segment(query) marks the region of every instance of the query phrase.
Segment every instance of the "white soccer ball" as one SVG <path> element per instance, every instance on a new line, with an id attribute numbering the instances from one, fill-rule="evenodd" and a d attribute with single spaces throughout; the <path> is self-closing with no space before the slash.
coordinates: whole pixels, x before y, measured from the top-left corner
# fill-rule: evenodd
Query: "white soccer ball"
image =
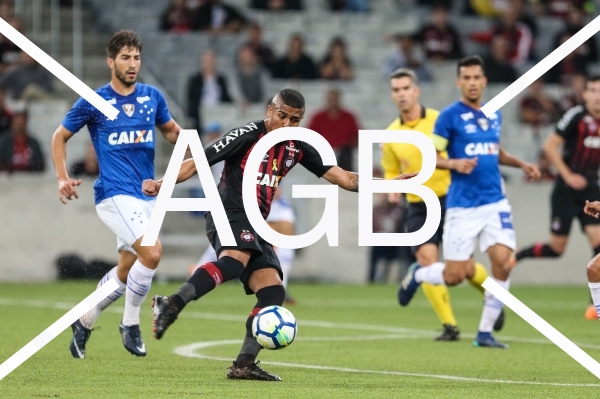
<path id="1" fill-rule="evenodd" d="M 277 349 L 283 349 L 292 343 L 296 336 L 297 332 L 297 326 L 296 319 L 290 311 L 280 306 L 269 306 L 260 310 L 253 320 L 252 330 L 254 336 L 259 344 L 264 348 L 272 350 Z"/>

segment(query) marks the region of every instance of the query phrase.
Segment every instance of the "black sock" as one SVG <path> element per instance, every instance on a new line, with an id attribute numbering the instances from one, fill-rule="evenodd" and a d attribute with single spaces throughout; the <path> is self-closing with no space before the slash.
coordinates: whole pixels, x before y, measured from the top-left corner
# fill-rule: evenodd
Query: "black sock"
<path id="1" fill-rule="evenodd" d="M 273 305 L 281 306 L 283 304 L 285 297 L 285 288 L 281 285 L 276 285 L 263 288 L 256 293 L 257 302 L 246 322 L 246 333 L 243 345 L 236 360 L 236 365 L 239 367 L 244 367 L 254 363 L 258 354 L 262 348 L 260 344 L 257 342 L 252 333 L 252 324 L 255 316 L 262 308 Z"/>
<path id="2" fill-rule="evenodd" d="M 554 251 L 548 244 L 544 243 L 538 243 L 520 251 L 515 255 L 518 262 L 522 259 L 533 257 L 540 258 L 544 258 L 546 257 L 551 258 L 555 258 L 560 256 L 561 254 Z"/>
<path id="3" fill-rule="evenodd" d="M 186 304 L 193 300 L 196 300 L 208 293 L 221 283 L 228 281 L 240 276 L 244 270 L 244 265 L 236 259 L 225 256 L 214 262 L 207 263 L 198 268 L 182 287 L 171 298 L 176 307 L 181 311 Z"/>

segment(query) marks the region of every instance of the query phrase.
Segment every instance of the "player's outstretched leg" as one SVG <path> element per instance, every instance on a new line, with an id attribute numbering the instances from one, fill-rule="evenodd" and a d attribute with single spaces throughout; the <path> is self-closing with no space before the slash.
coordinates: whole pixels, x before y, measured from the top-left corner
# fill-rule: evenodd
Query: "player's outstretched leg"
<path id="1" fill-rule="evenodd" d="M 73 332 L 73 336 L 70 345 L 70 350 L 73 357 L 78 358 L 84 358 L 86 353 L 86 344 L 91 334 L 93 324 L 103 310 L 121 297 L 125 291 L 126 284 L 121 281 L 117 275 L 117 267 L 114 267 L 101 279 L 97 286 L 97 289 L 112 278 L 116 280 L 119 286 L 114 292 L 109 295 L 77 321 L 71 325 Z"/>
<path id="2" fill-rule="evenodd" d="M 184 283 L 176 293 L 168 297 L 164 296 L 155 296 L 152 301 L 153 317 L 153 331 L 155 339 L 161 339 L 168 327 L 176 320 L 178 315 L 189 302 L 199 299 L 220 284 L 240 276 L 244 270 L 244 264 L 238 260 L 228 256 L 222 256 L 219 260 L 209 263 L 203 265 L 195 271 L 193 275 Z"/>
<path id="3" fill-rule="evenodd" d="M 281 381 L 280 377 L 270 373 L 260 368 L 256 359 L 262 347 L 255 339 L 252 332 L 252 325 L 255 315 L 264 307 L 275 305 L 281 306 L 285 298 L 285 288 L 281 285 L 273 285 L 261 289 L 256 292 L 257 302 L 246 322 L 246 335 L 239 354 L 237 358 L 228 369 L 227 374 L 227 378 L 232 379 L 241 379 L 271 381 Z"/>

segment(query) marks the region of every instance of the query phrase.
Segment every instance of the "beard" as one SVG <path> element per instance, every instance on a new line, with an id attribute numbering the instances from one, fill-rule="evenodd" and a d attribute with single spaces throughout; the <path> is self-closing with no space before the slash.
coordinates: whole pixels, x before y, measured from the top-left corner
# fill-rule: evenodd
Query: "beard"
<path id="1" fill-rule="evenodd" d="M 126 86 L 131 86 L 135 84 L 137 80 L 137 75 L 136 73 L 136 77 L 132 80 L 127 77 L 127 71 L 123 72 L 121 72 L 117 69 L 115 69 L 115 74 L 117 78 L 118 79 Z"/>

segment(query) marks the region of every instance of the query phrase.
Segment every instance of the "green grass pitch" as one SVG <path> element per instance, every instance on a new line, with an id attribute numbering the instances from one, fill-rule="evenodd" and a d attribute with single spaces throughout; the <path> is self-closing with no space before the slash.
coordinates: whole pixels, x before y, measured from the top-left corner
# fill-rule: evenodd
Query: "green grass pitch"
<path id="1" fill-rule="evenodd" d="M 71 332 L 69 328 L 0 382 L 0 398 L 9 398 L 238 398 L 585 398 L 600 397 L 600 381 L 516 315 L 508 310 L 506 328 L 496 336 L 510 344 L 509 350 L 472 348 L 472 338 L 477 329 L 482 303 L 481 295 L 467 286 L 451 289 L 451 297 L 463 336 L 461 342 L 443 343 L 431 341 L 441 327 L 421 291 L 407 309 L 396 305 L 396 286 L 291 285 L 290 292 L 298 299 L 298 305 L 289 308 L 298 319 L 299 329 L 297 340 L 286 350 L 262 351 L 259 357 L 264 368 L 281 376 L 282 382 L 229 381 L 225 377 L 226 368 L 237 354 L 244 334 L 244 321 L 254 304 L 254 296 L 245 296 L 239 283 L 227 283 L 186 309 L 160 342 L 151 338 L 151 314 L 148 297 L 142 311 L 142 331 L 148 353 L 145 358 L 136 358 L 124 350 L 118 330 L 123 298 L 100 317 L 88 343 L 86 360 L 72 359 L 68 348 Z M 0 284 L 0 362 L 4 361 L 89 294 L 96 284 L 65 282 L 45 285 Z M 513 294 L 596 359 L 600 359 L 600 323 L 582 318 L 590 296 L 586 286 L 578 287 L 514 287 Z M 171 294 L 179 285 L 155 285 L 150 294 Z"/>

